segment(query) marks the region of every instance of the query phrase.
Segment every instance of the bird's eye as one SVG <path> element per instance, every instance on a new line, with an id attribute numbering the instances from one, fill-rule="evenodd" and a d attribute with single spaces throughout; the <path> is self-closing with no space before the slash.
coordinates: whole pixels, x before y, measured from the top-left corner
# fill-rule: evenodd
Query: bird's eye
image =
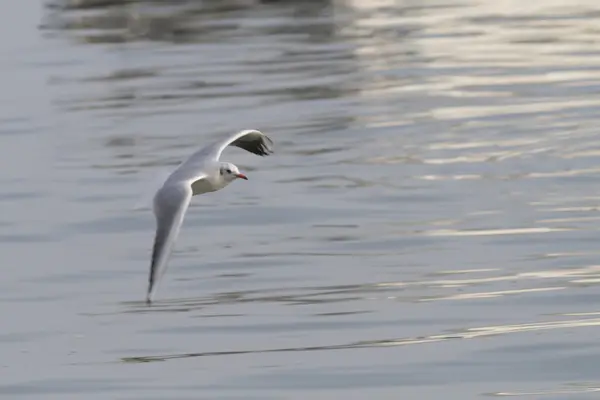
<path id="1" fill-rule="evenodd" d="M 231 173 L 231 170 L 229 169 L 226 170 L 227 173 Z"/>

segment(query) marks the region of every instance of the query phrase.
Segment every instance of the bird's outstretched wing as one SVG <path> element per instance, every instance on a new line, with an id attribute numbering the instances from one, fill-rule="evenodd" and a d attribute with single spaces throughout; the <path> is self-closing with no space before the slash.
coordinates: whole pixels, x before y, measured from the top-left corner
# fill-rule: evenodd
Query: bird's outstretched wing
<path id="1" fill-rule="evenodd" d="M 247 151 L 260 156 L 266 156 L 273 153 L 273 143 L 271 139 L 260 131 L 251 129 L 240 131 L 223 139 L 214 142 L 197 151 L 188 158 L 184 163 L 197 163 L 208 159 L 212 161 L 217 161 L 220 157 L 222 152 L 229 146 L 233 146 L 241 148 Z"/>
<path id="2" fill-rule="evenodd" d="M 152 296 L 157 286 L 157 283 L 167 269 L 167 262 L 177 237 L 192 196 L 192 190 L 190 184 L 182 181 L 178 184 L 166 185 L 160 188 L 155 195 L 153 207 L 156 220 L 156 230 L 154 243 L 152 253 L 149 277 L 149 282 L 146 300 L 148 304 L 152 301 Z"/>
<path id="3" fill-rule="evenodd" d="M 257 130 L 243 130 L 229 137 L 225 140 L 219 143 L 215 156 L 218 159 L 227 146 L 233 146 L 241 148 L 247 151 L 260 156 L 267 156 L 273 152 L 273 142 L 268 136 Z"/>
<path id="4" fill-rule="evenodd" d="M 261 156 L 265 156 L 273 153 L 273 142 L 268 136 L 257 130 L 242 130 L 223 139 L 214 142 L 196 151 L 185 160 L 173 171 L 167 180 L 176 181 L 181 181 L 194 179 L 198 171 L 203 171 L 207 165 L 218 161 L 225 148 L 229 146 L 235 146 Z"/>

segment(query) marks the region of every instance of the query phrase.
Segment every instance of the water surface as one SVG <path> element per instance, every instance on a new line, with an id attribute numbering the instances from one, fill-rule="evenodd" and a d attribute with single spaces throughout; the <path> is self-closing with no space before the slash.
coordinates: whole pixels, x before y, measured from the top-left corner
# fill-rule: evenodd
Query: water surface
<path id="1" fill-rule="evenodd" d="M 544 399 L 594 399 L 600 389 L 595 368 L 600 351 L 596 334 L 600 319 L 598 227 L 600 68 L 596 1 L 489 2 L 484 0 L 253 2 L 247 1 L 109 2 L 55 0 L 47 3 L 11 2 L 11 11 L 0 16 L 9 33 L 0 38 L 1 99 L 0 130 L 1 183 L 0 252 L 5 274 L 1 283 L 0 392 L 3 398 L 85 399 L 340 399 L 474 399 L 498 396 Z M 194 199 L 154 307 L 143 304 L 154 223 L 150 210 L 133 210 L 148 183 L 210 139 L 244 128 L 261 129 L 275 140 L 276 153 L 265 159 L 231 148 L 224 155 L 251 177 L 222 191 Z"/>

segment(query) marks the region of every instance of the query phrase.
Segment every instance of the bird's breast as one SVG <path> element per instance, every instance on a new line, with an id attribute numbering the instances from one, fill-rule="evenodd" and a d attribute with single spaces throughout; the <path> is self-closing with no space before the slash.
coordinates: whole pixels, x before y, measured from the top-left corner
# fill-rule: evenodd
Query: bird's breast
<path id="1" fill-rule="evenodd" d="M 219 189 L 220 188 L 208 179 L 201 179 L 192 183 L 191 188 L 192 186 L 192 191 L 193 195 L 197 195 L 201 194 L 215 191 Z"/>

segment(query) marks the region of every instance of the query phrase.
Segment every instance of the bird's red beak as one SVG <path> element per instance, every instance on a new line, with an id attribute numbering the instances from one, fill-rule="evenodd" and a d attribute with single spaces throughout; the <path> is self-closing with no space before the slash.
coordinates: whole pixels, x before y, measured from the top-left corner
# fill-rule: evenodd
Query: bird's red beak
<path id="1" fill-rule="evenodd" d="M 247 176 L 243 174 L 240 173 L 235 176 L 238 178 L 242 178 L 240 179 L 248 180 Z"/>

